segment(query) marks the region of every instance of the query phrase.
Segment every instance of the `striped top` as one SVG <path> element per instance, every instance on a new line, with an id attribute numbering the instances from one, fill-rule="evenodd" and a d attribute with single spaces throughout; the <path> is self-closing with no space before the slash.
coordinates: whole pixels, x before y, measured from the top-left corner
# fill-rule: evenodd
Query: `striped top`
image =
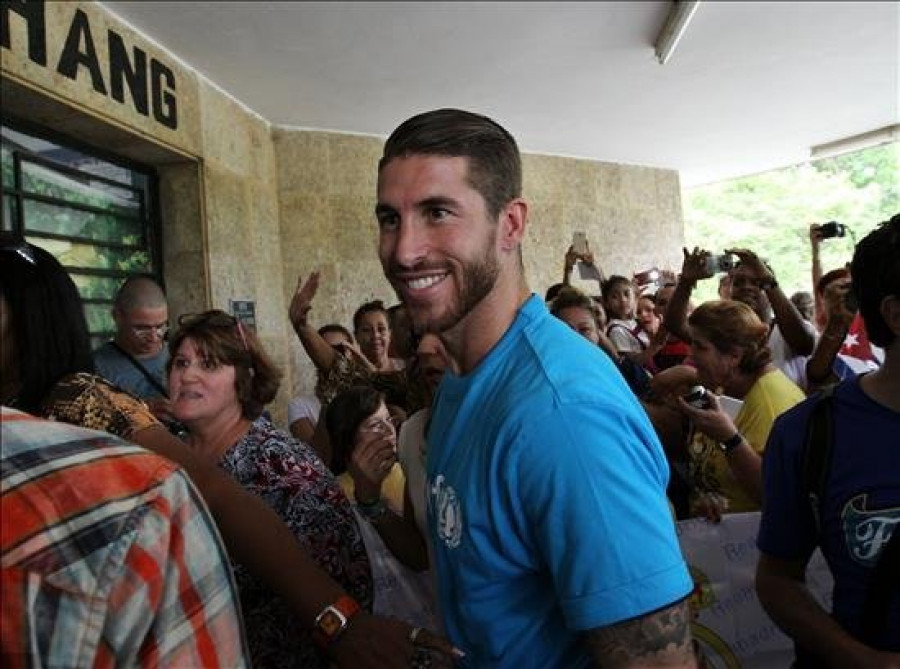
<path id="1" fill-rule="evenodd" d="M 223 544 L 201 498 L 185 474 L 175 464 L 103 432 L 45 420 L 3 407 L 0 421 L 2 484 L 0 503 L 0 665 L 8 669 L 35 666 L 72 667 L 246 667 L 247 652 L 234 586 Z"/>

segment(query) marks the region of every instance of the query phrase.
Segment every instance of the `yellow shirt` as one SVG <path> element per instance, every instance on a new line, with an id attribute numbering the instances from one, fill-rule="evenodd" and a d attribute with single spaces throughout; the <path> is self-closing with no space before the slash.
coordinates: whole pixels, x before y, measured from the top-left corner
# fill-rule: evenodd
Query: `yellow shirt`
<path id="1" fill-rule="evenodd" d="M 776 369 L 761 376 L 749 390 L 735 419 L 735 425 L 755 452 L 762 456 L 773 422 L 779 415 L 805 399 L 804 393 L 780 371 Z M 760 510 L 760 506 L 740 485 L 733 475 L 726 456 L 716 442 L 708 437 L 697 433 L 690 447 L 692 481 L 695 487 L 694 494 L 708 492 L 716 493 L 728 499 L 728 513 L 735 513 Z"/>
<path id="2" fill-rule="evenodd" d="M 383 482 L 381 490 L 381 499 L 390 509 L 399 515 L 403 516 L 404 500 L 405 477 L 399 463 L 395 463 Z M 354 483 L 348 471 L 338 476 L 338 481 L 351 503 L 355 504 Z"/>

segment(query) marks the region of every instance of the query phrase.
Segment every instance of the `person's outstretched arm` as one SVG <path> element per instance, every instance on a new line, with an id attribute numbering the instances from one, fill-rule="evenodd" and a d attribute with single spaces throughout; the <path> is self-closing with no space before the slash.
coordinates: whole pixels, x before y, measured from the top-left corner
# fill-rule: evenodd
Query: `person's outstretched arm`
<path id="1" fill-rule="evenodd" d="M 821 232 L 821 225 L 814 223 L 809 226 L 809 236 L 811 248 L 811 271 L 812 287 L 811 291 L 814 297 L 815 320 L 818 321 L 823 312 L 824 306 L 823 297 L 819 295 L 816 289 L 823 274 L 820 256 L 820 247 L 822 239 Z"/>
<path id="2" fill-rule="evenodd" d="M 688 306 L 691 294 L 698 281 L 713 276 L 706 268 L 706 262 L 709 252 L 696 247 L 690 252 L 683 247 L 684 260 L 681 273 L 665 313 L 662 324 L 668 332 L 685 342 L 690 343 L 692 339 L 687 319 Z"/>
<path id="3" fill-rule="evenodd" d="M 312 628 L 317 615 L 345 593 L 315 562 L 303 549 L 290 530 L 262 500 L 246 491 L 211 462 L 205 461 L 159 424 L 136 432 L 131 437 L 132 441 L 181 465 L 203 495 L 231 555 L 262 580 L 285 600 L 301 626 Z M 381 618 L 360 612 L 328 651 L 341 667 L 388 667 L 407 668 L 415 647 L 409 640 L 410 626 L 397 620 Z M 450 657 L 451 647 L 443 638 L 430 634 L 417 636 L 417 645 L 432 645 Z"/>
<path id="4" fill-rule="evenodd" d="M 806 329 L 805 322 L 799 312 L 778 284 L 774 274 L 770 268 L 762 262 L 754 252 L 748 249 L 726 249 L 726 253 L 732 253 L 738 256 L 742 264 L 754 272 L 771 305 L 776 322 L 787 344 L 795 355 L 807 356 L 811 354 L 815 345 L 815 336 Z"/>
<path id="5" fill-rule="evenodd" d="M 828 315 L 825 326 L 813 352 L 806 364 L 807 380 L 807 392 L 812 392 L 824 386 L 839 381 L 833 370 L 834 362 L 843 344 L 855 315 L 846 308 L 845 298 L 850 288 L 850 279 L 841 279 L 832 282 L 826 287 L 823 304 Z"/>
<path id="6" fill-rule="evenodd" d="M 312 303 L 319 285 L 320 275 L 318 271 L 312 271 L 304 283 L 302 276 L 298 276 L 298 282 L 289 309 L 289 319 L 303 347 L 316 367 L 320 370 L 327 370 L 333 365 L 337 352 L 318 332 L 309 322 L 308 315 L 312 307 Z"/>

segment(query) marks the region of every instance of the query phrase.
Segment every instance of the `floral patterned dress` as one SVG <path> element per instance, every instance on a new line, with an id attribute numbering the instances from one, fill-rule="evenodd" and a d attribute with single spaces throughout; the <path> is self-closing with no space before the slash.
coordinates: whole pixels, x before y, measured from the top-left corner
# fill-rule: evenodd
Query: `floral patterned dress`
<path id="1" fill-rule="evenodd" d="M 255 420 L 246 436 L 222 456 L 219 465 L 246 489 L 262 498 L 284 521 L 313 559 L 366 609 L 372 609 L 372 578 L 366 550 L 349 502 L 338 483 L 311 448 L 275 427 L 265 416 Z M 263 583 L 240 565 L 235 563 L 235 572 L 253 665 L 258 669 L 281 667 L 328 667 L 327 659 L 316 648 L 308 631 L 293 623 L 293 616 L 286 604 Z"/>

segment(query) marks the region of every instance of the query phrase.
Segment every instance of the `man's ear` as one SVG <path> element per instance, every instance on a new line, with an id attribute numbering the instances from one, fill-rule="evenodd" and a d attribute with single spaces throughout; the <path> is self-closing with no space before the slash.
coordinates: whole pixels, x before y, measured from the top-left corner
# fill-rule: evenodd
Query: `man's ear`
<path id="1" fill-rule="evenodd" d="M 516 198 L 508 203 L 501 212 L 498 223 L 498 242 L 502 251 L 511 251 L 520 246 L 524 236 L 527 222 L 528 208 L 527 202 L 521 198 Z"/>
<path id="2" fill-rule="evenodd" d="M 880 306 L 880 313 L 885 322 L 895 337 L 900 337 L 900 297 L 896 296 L 887 296 L 882 299 Z"/>

